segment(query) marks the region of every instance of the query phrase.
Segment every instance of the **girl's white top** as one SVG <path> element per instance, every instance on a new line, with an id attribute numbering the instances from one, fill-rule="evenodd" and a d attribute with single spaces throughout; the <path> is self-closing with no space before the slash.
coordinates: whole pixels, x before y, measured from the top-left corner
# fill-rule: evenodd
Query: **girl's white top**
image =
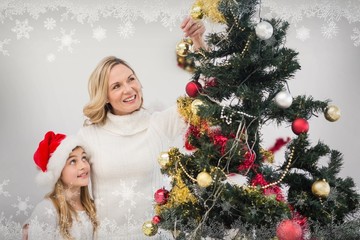
<path id="1" fill-rule="evenodd" d="M 166 185 L 165 178 L 160 172 L 160 166 L 156 160 L 161 152 L 170 150 L 170 144 L 184 133 L 186 126 L 175 106 L 164 111 L 150 114 L 147 110 L 142 109 L 129 115 L 121 116 L 108 113 L 105 125 L 101 126 L 94 124 L 84 127 L 79 131 L 79 135 L 85 143 L 86 150 L 90 155 L 90 161 L 92 169 L 92 182 L 91 186 L 100 222 L 100 227 L 98 233 L 99 239 L 150 239 L 143 234 L 142 227 L 143 223 L 152 219 L 154 215 L 154 192 Z M 163 239 L 166 234 L 161 232 L 156 236 Z"/>
<path id="2" fill-rule="evenodd" d="M 59 228 L 58 219 L 58 215 L 56 210 L 51 200 L 49 199 L 44 199 L 36 206 L 30 217 L 24 224 L 29 224 L 28 233 L 28 240 L 37 240 L 41 239 L 52 240 L 62 240 L 64 239 L 60 233 Z M 85 211 L 77 211 L 78 218 L 76 219 L 73 215 L 73 221 L 70 233 L 73 238 L 77 240 L 93 240 L 93 227 L 89 217 Z"/>

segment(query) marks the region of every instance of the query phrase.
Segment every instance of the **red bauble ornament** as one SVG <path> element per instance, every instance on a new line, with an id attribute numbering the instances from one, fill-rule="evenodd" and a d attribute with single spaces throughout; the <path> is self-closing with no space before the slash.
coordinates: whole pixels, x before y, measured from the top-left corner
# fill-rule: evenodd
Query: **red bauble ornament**
<path id="1" fill-rule="evenodd" d="M 202 89 L 202 85 L 198 82 L 196 81 L 193 81 L 189 82 L 186 86 L 186 92 L 189 97 L 196 97 L 201 90 Z"/>
<path id="2" fill-rule="evenodd" d="M 157 224 L 161 221 L 161 220 L 160 216 L 156 215 L 152 218 L 152 223 Z"/>
<path id="3" fill-rule="evenodd" d="M 160 188 L 162 189 L 159 189 L 155 192 L 154 197 L 156 203 L 160 205 L 165 204 L 167 202 L 169 195 L 169 191 L 168 191 L 164 188 Z"/>
<path id="4" fill-rule="evenodd" d="M 191 151 L 195 150 L 197 148 L 195 147 L 194 146 L 190 144 L 188 140 L 186 140 L 184 145 L 186 150 Z"/>
<path id="5" fill-rule="evenodd" d="M 290 220 L 286 219 L 288 220 L 283 220 L 278 226 L 276 231 L 276 235 L 279 239 L 280 240 L 301 240 L 303 234 L 302 229 L 300 225 L 294 221 Z"/>
<path id="6" fill-rule="evenodd" d="M 309 128 L 309 125 L 306 119 L 300 118 L 298 118 L 294 120 L 292 124 L 292 131 L 297 135 L 308 132 Z"/>

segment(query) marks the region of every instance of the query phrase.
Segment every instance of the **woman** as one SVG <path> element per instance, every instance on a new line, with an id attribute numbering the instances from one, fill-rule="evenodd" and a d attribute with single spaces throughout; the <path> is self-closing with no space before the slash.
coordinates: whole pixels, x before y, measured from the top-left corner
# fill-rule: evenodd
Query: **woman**
<path id="1" fill-rule="evenodd" d="M 96 217 L 96 212 L 95 205 L 90 196 L 88 188 L 90 173 L 90 165 L 82 143 L 75 136 L 67 136 L 49 131 L 45 135 L 34 155 L 34 161 L 39 168 L 39 172 L 36 179 L 40 185 L 45 185 L 53 189 L 35 208 L 30 218 L 25 222 L 23 230 L 23 240 L 42 239 L 57 240 L 61 239 L 68 240 L 89 240 L 94 239 L 98 223 Z"/>
<path id="2" fill-rule="evenodd" d="M 87 123 L 79 132 L 79 136 L 86 142 L 86 146 L 92 157 L 92 185 L 99 221 L 100 219 L 99 239 L 147 239 L 142 230 L 142 226 L 145 221 L 151 220 L 154 214 L 153 207 L 153 196 L 155 191 L 162 187 L 160 169 L 156 160 L 160 152 L 168 150 L 172 141 L 183 133 L 186 128 L 186 124 L 179 115 L 175 106 L 164 111 L 151 114 L 142 108 L 143 100 L 142 88 L 134 70 L 123 60 L 111 56 L 103 59 L 94 70 L 89 79 L 89 89 L 90 101 L 84 108 L 84 113 L 88 119 Z M 181 26 L 186 36 L 192 38 L 195 49 L 205 46 L 202 37 L 205 31 L 204 25 L 200 22 L 196 22 L 186 17 Z"/>

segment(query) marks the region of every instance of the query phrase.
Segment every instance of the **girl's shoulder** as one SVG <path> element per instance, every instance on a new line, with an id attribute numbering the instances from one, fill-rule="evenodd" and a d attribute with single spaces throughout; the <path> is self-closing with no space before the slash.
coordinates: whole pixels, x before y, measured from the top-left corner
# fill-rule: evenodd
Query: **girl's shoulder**
<path id="1" fill-rule="evenodd" d="M 53 222 L 54 219 L 56 223 L 57 216 L 57 212 L 55 207 L 52 201 L 48 198 L 45 198 L 39 202 L 35 207 L 28 221 L 35 220 L 35 219 L 38 221 Z"/>
<path id="2" fill-rule="evenodd" d="M 54 205 L 52 201 L 50 200 L 52 199 L 50 199 L 46 197 L 47 198 L 44 198 L 36 205 L 35 210 L 37 209 L 42 210 L 40 209 L 45 209 L 56 210 Z"/>
<path id="3" fill-rule="evenodd" d="M 58 216 L 55 207 L 50 199 L 46 198 L 37 204 L 29 219 L 25 223 L 28 227 L 28 240 L 37 239 L 61 239 L 59 234 L 58 223 Z"/>

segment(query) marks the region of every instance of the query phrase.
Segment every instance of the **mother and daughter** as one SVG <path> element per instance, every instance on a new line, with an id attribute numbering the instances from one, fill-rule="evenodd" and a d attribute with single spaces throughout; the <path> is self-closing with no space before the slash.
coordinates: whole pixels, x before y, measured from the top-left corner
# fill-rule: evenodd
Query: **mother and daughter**
<path id="1" fill-rule="evenodd" d="M 176 139 L 186 128 L 186 124 L 178 113 L 175 106 L 160 112 L 150 113 L 142 107 L 144 102 L 141 84 L 135 72 L 128 63 L 121 59 L 112 56 L 102 59 L 90 76 L 88 87 L 90 100 L 83 110 L 87 120 L 76 136 L 67 136 L 49 131 L 44 137 L 34 155 L 34 160 L 40 171 L 37 177 L 39 183 L 51 185 L 53 190 L 37 206 L 30 217 L 25 223 L 23 231 L 23 239 L 132 239 L 147 239 L 141 229 L 144 222 L 153 218 L 153 195 L 156 189 L 161 187 L 161 173 L 156 160 L 160 152 L 168 149 L 172 140 Z M 205 29 L 204 24 L 188 17 L 182 22 L 181 27 L 187 37 L 192 38 L 194 50 L 205 47 L 203 36 Z M 158 234 L 155 238 L 166 237 L 166 234 Z M 91 188 L 89 191 L 90 174 L 91 172 Z M 41 232 L 41 236 L 36 235 Z"/>

